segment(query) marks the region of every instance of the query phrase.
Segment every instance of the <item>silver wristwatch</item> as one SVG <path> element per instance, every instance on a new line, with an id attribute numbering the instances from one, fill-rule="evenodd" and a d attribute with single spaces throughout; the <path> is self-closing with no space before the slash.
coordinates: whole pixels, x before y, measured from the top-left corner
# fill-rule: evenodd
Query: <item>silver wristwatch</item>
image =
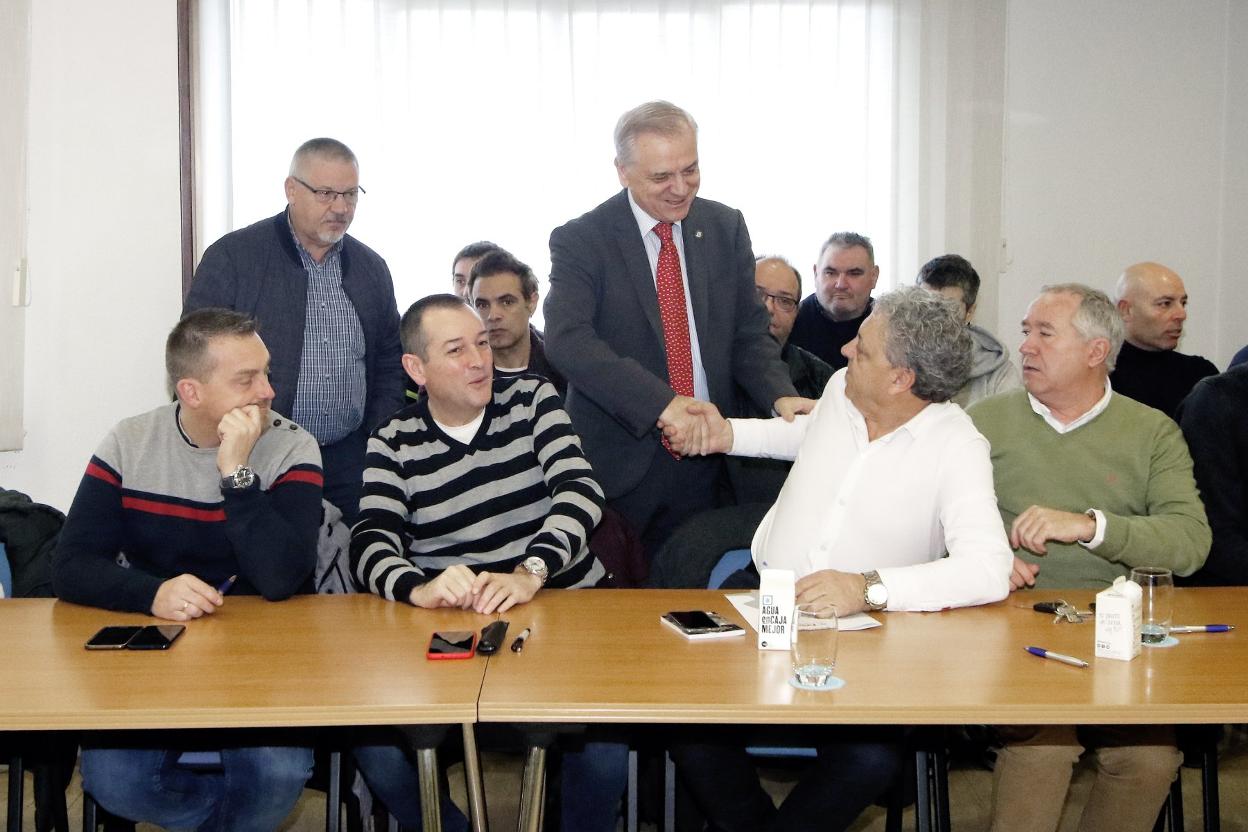
<path id="1" fill-rule="evenodd" d="M 222 489 L 233 490 L 240 490 L 249 488 L 255 480 L 255 475 L 252 469 L 243 465 L 239 465 L 232 474 L 227 475 L 221 479 L 220 486 Z"/>
<path id="2" fill-rule="evenodd" d="M 535 576 L 539 578 L 540 585 L 544 586 L 547 581 L 549 574 L 548 568 L 546 564 L 541 558 L 534 556 L 530 556 L 520 563 L 520 568 L 527 573 Z"/>
<path id="3" fill-rule="evenodd" d="M 885 609 L 888 601 L 888 592 L 876 571 L 870 571 L 862 574 L 865 580 L 864 593 L 864 602 L 867 608 L 872 611 L 879 611 Z"/>

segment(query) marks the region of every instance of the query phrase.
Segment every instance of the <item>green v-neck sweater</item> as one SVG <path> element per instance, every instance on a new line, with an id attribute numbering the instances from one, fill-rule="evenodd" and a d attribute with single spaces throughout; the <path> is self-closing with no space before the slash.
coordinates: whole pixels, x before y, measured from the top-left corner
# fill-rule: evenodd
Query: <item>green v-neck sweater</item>
<path id="1" fill-rule="evenodd" d="M 1080 513 L 1095 508 L 1104 513 L 1106 520 L 1105 540 L 1093 551 L 1077 543 L 1047 542 L 1048 555 L 1038 556 L 1020 549 L 1014 551 L 1021 559 L 1041 565 L 1036 587 L 1103 588 L 1135 566 L 1166 566 L 1179 575 L 1189 575 L 1205 562 L 1211 543 L 1211 533 L 1193 476 L 1193 464 L 1186 444 L 1175 422 L 1160 412 L 1114 393 L 1107 408 L 1092 421 L 1068 433 L 1060 435 L 1032 410 L 1026 391 L 1019 390 L 979 401 L 967 412 L 990 443 L 996 493 L 1007 536 L 1015 517 L 1033 505 Z"/>

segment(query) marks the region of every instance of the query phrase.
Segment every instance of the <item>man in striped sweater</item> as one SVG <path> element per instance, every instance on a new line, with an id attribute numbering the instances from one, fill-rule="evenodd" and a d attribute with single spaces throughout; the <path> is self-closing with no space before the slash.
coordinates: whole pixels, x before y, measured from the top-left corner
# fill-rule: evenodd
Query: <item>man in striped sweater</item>
<path id="1" fill-rule="evenodd" d="M 531 375 L 494 379 L 488 330 L 475 311 L 454 295 L 432 295 L 412 305 L 401 322 L 404 370 L 427 394 L 375 430 L 369 440 L 359 518 L 352 531 L 351 565 L 358 582 L 380 596 L 426 608 L 457 607 L 484 613 L 501 612 L 532 599 L 542 587 L 580 588 L 594 586 L 605 572 L 587 548 L 587 538 L 600 517 L 604 497 L 552 384 Z M 420 816 L 415 767 L 393 737 L 359 745 L 354 751 L 367 783 L 405 827 L 418 827 Z M 444 803 L 443 816 L 446 829 L 467 828 L 461 814 Z"/>
<path id="2" fill-rule="evenodd" d="M 169 381 L 178 401 L 122 421 L 106 437 L 90 461 L 62 531 L 53 564 L 54 587 L 60 599 L 186 623 L 219 610 L 230 576 L 238 576 L 232 591 L 280 600 L 311 587 L 322 492 L 320 456 L 313 437 L 269 408 L 274 392 L 268 381 L 269 353 L 256 331 L 256 322 L 229 310 L 207 308 L 188 314 L 170 333 L 166 353 Z M 84 789 L 113 814 L 170 828 L 276 829 L 294 805 L 312 768 L 313 752 L 292 735 L 278 732 L 138 732 L 85 734 L 81 765 Z M 185 751 L 219 751 L 220 767 L 197 772 L 180 762 Z"/>
<path id="3" fill-rule="evenodd" d="M 487 329 L 474 311 L 453 295 L 433 295 L 411 306 L 401 324 L 406 372 L 428 392 L 425 398 L 403 409 L 375 431 L 369 440 L 360 517 L 352 533 L 351 560 L 356 579 L 373 593 L 425 607 L 457 606 L 490 614 L 530 600 L 543 585 L 570 588 L 594 586 L 604 572 L 587 548 L 587 538 L 600 517 L 603 496 L 553 386 L 531 375 L 494 381 Z"/>

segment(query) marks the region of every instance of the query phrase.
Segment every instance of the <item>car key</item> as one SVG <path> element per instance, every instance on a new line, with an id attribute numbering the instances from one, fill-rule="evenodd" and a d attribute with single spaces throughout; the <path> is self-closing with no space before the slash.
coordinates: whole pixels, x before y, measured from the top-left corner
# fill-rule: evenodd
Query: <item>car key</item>
<path id="1" fill-rule="evenodd" d="M 490 655 L 496 652 L 503 643 L 509 624 L 507 620 L 497 620 L 483 628 L 475 651 L 480 655 Z"/>

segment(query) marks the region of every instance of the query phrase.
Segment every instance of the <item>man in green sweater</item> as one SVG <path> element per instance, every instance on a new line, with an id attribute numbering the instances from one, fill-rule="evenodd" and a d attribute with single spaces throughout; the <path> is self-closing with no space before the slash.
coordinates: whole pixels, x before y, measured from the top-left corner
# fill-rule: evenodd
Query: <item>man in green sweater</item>
<path id="1" fill-rule="evenodd" d="M 1045 286 L 1023 319 L 1022 367 L 1025 390 L 1000 395 L 977 403 L 969 412 L 977 428 L 990 441 L 997 500 L 1015 557 L 1012 587 L 1102 588 L 1137 565 L 1163 566 L 1186 576 L 1204 564 L 1212 537 L 1194 481 L 1190 454 L 1178 428 L 1163 414 L 1113 392 L 1107 379 L 1123 340 L 1122 320 L 1106 294 L 1079 284 Z M 1096 747 L 1098 775 L 1081 820 L 1080 829 L 1150 830 L 1181 762 L 1170 726 L 1012 726 L 999 729 L 1006 744 L 995 767 L 993 830 L 1056 830 L 1074 764 L 1085 747 Z"/>

